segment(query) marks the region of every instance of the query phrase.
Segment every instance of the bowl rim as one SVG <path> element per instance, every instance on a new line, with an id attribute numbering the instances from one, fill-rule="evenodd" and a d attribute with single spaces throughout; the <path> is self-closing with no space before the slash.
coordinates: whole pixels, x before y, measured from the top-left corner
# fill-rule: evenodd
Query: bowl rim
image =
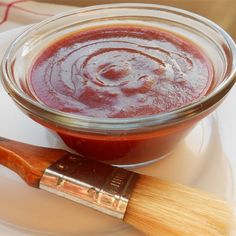
<path id="1" fill-rule="evenodd" d="M 4 54 L 1 65 L 3 85 L 15 102 L 22 108 L 35 118 L 38 118 L 51 124 L 71 130 L 86 130 L 102 132 L 102 131 L 137 130 L 154 127 L 159 128 L 168 125 L 175 124 L 184 120 L 189 119 L 197 115 L 206 111 L 224 97 L 233 85 L 235 81 L 236 71 L 236 46 L 232 38 L 220 26 L 208 19 L 195 13 L 174 7 L 156 4 L 136 3 L 114 3 L 110 4 L 107 4 L 91 6 L 77 9 L 58 14 L 29 27 L 14 40 Z M 213 91 L 189 104 L 171 111 L 142 117 L 124 118 L 97 118 L 60 111 L 49 107 L 43 104 L 38 102 L 31 97 L 22 92 L 12 81 L 12 77 L 10 59 L 12 53 L 19 43 L 30 33 L 34 32 L 53 21 L 76 14 L 107 9 L 108 8 L 127 8 L 140 8 L 149 10 L 166 11 L 177 14 L 180 14 L 186 17 L 190 17 L 195 20 L 210 27 L 223 37 L 231 51 L 232 60 L 231 67 L 232 67 L 231 72 Z"/>

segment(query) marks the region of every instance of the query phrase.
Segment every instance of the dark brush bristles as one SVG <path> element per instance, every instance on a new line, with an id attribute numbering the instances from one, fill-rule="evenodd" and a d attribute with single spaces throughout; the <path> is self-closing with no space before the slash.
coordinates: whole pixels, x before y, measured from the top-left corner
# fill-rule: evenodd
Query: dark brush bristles
<path id="1" fill-rule="evenodd" d="M 229 235 L 233 225 L 233 215 L 230 206 L 225 202 L 217 199 L 201 191 L 178 184 L 169 183 L 152 177 L 140 175 L 129 202 L 125 216 L 124 221 L 149 235 L 158 236 L 224 236 Z"/>

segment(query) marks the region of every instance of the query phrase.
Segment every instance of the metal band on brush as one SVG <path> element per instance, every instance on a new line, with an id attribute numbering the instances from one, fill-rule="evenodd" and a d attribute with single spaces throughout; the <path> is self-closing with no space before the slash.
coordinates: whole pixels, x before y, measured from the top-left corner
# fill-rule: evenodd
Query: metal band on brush
<path id="1" fill-rule="evenodd" d="M 76 155 L 69 154 L 45 170 L 44 174 L 40 182 L 40 188 L 66 198 L 90 207 L 112 216 L 123 219 L 133 187 L 137 179 L 138 174 L 127 170 L 115 167 L 95 161 L 83 158 Z"/>

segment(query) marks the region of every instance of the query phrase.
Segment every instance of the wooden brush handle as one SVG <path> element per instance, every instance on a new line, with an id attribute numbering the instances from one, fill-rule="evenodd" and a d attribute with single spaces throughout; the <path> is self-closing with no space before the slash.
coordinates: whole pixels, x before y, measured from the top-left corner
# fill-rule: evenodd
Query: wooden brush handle
<path id="1" fill-rule="evenodd" d="M 63 150 L 48 148 L 40 147 L 6 139 L 0 137 L 0 164 L 12 170 L 20 176 L 21 176 L 24 181 L 29 185 L 33 187 L 38 187 L 41 178 L 45 169 L 68 153 L 67 151 Z"/>

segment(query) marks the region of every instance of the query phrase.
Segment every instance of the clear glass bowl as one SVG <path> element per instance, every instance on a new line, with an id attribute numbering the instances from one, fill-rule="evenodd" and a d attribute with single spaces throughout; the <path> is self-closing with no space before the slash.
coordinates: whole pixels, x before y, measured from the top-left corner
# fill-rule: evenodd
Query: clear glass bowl
<path id="1" fill-rule="evenodd" d="M 233 41 L 225 31 L 209 20 L 193 13 L 171 7 L 149 4 L 110 4 L 84 8 L 57 15 L 29 28 L 15 40 L 7 51 L 2 62 L 2 77 L 4 86 L 8 93 L 17 104 L 26 114 L 37 122 L 53 130 L 59 134 L 67 145 L 82 155 L 90 158 L 122 166 L 139 165 L 153 161 L 164 156 L 172 150 L 176 145 L 193 127 L 197 122 L 211 112 L 218 106 L 235 82 L 236 64 L 236 47 Z M 36 100 L 31 94 L 29 88 L 29 74 L 32 64 L 39 54 L 52 43 L 63 36 L 80 30 L 87 27 L 111 24 L 127 24 L 125 23 L 156 27 L 184 36 L 189 39 L 200 47 L 211 61 L 214 69 L 214 81 L 210 92 L 206 95 L 186 106 L 169 112 L 137 118 L 103 118 L 89 117 L 63 112 L 50 108 Z"/>

